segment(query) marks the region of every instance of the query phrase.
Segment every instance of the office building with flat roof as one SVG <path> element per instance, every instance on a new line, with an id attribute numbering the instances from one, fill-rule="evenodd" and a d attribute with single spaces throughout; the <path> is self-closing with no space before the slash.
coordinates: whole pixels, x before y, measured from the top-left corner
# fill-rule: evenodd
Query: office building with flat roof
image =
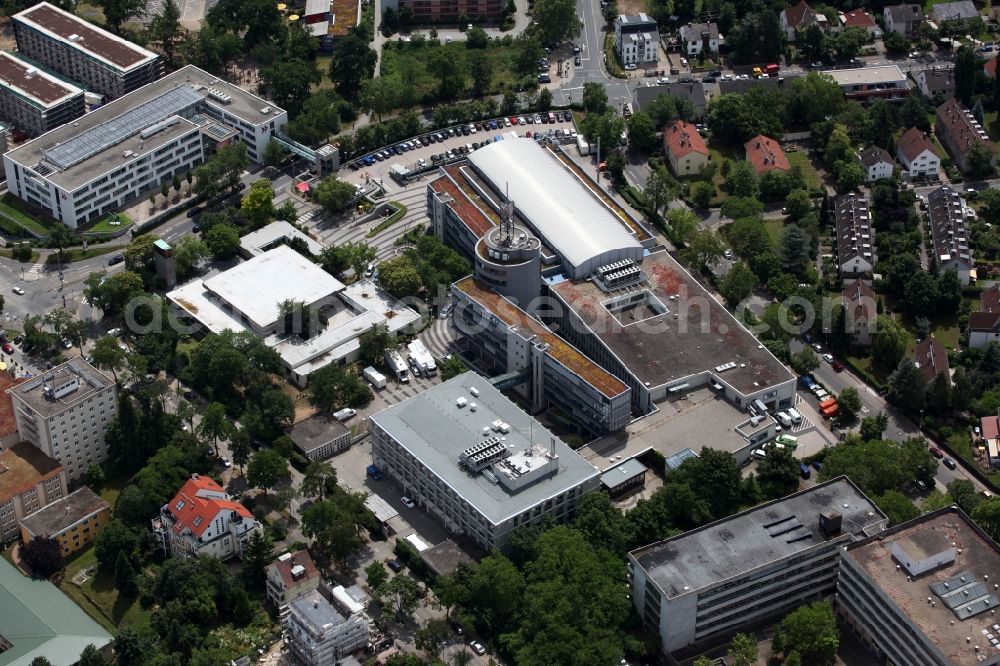
<path id="1" fill-rule="evenodd" d="M 85 111 L 84 91 L 32 66 L 5 52 L 0 52 L 0 116 L 9 121 L 16 127 L 33 136 L 39 135 L 82 116 Z"/>
<path id="2" fill-rule="evenodd" d="M 36 537 L 55 539 L 60 547 L 62 556 L 66 558 L 84 548 L 96 538 L 98 531 L 111 520 L 110 504 L 89 488 L 84 486 L 27 517 L 21 521 L 21 537 L 24 544 Z"/>
<path id="3" fill-rule="evenodd" d="M 1000 576 L 1000 548 L 957 507 L 951 506 L 928 513 L 875 536 L 847 545 L 839 564 L 836 604 L 838 613 L 854 633 L 877 655 L 879 662 L 912 666 L 983 666 L 1000 664 L 1000 617 L 995 613 L 1000 606 L 997 587 Z"/>
<path id="4" fill-rule="evenodd" d="M 0 451 L 0 541 L 5 542 L 15 539 L 19 534 L 19 521 L 36 511 L 65 496 L 67 492 L 67 481 L 65 471 L 60 464 L 29 443 L 19 443 Z"/>
<path id="5" fill-rule="evenodd" d="M 158 55 L 109 32 L 71 13 L 42 1 L 14 15 L 12 21 L 18 50 L 46 66 L 82 84 L 92 91 L 113 98 L 120 97 L 157 79 L 162 73 L 163 63 Z"/>
<path id="6" fill-rule="evenodd" d="M 331 363 L 347 363 L 359 357 L 361 335 L 377 326 L 384 326 L 391 336 L 412 332 L 419 315 L 366 279 L 354 283 L 347 287 L 310 260 L 289 247 L 282 244 L 207 279 L 197 279 L 167 293 L 167 297 L 179 312 L 215 334 L 224 330 L 247 331 L 263 337 L 267 345 L 273 347 L 282 359 L 288 379 L 303 389 L 311 373 Z M 311 313 L 324 316 L 308 327 L 306 322 L 288 331 L 281 310 L 282 303 L 290 300 L 308 305 Z"/>
<path id="7" fill-rule="evenodd" d="M 351 446 L 352 440 L 351 430 L 339 420 L 331 415 L 317 414 L 295 424 L 290 431 L 289 435 L 296 447 L 310 460 L 316 461 L 327 459 Z"/>
<path id="8" fill-rule="evenodd" d="M 631 597 L 646 627 L 660 637 L 663 651 L 672 652 L 738 631 L 741 627 L 780 615 L 803 603 L 822 598 L 835 590 L 842 549 L 847 544 L 879 533 L 886 527 L 887 517 L 846 477 L 840 477 L 669 539 L 632 551 L 628 556 L 632 579 Z"/>
<path id="9" fill-rule="evenodd" d="M 70 485 L 81 480 L 89 465 L 102 463 L 108 457 L 104 431 L 108 423 L 116 416 L 118 408 L 114 381 L 79 357 L 75 357 L 41 375 L 7 390 L 13 401 L 18 432 L 23 439 L 63 465 Z"/>
<path id="10" fill-rule="evenodd" d="M 909 93 L 909 88 L 906 77 L 897 65 L 893 64 L 847 69 L 831 70 L 825 73 L 832 77 L 841 88 L 846 98 L 853 101 L 866 102 L 882 99 L 886 101 L 902 101 Z"/>
<path id="11" fill-rule="evenodd" d="M 550 279 L 547 287 L 556 300 L 542 315 L 550 328 L 631 388 L 632 410 L 641 415 L 654 410 L 656 402 L 685 394 L 687 390 L 707 385 L 739 408 L 747 408 L 757 398 L 774 410 L 792 406 L 795 394 L 795 379 L 791 372 L 777 359 L 720 303 L 664 250 L 648 254 L 640 263 L 610 269 L 590 280 Z"/>
<path id="12" fill-rule="evenodd" d="M 189 65 L 107 104 L 69 124 L 65 124 L 3 155 L 9 191 L 25 202 L 73 228 L 120 209 L 158 190 L 175 175 L 183 176 L 219 146 L 237 140 L 245 145 L 250 159 L 260 163 L 265 146 L 287 120 L 287 112 L 200 69 Z"/>
<path id="13" fill-rule="evenodd" d="M 522 375 L 518 379 L 510 378 L 515 390 L 531 405 L 533 412 L 555 406 L 590 433 L 597 436 L 623 429 L 631 418 L 631 391 L 627 385 L 552 332 L 543 324 L 477 279 L 470 276 L 452 285 L 455 307 L 452 323 L 466 347 L 465 353 L 476 360 L 478 365 L 497 375 Z"/>
<path id="14" fill-rule="evenodd" d="M 549 518 L 561 523 L 572 517 L 582 496 L 599 487 L 599 471 L 494 387 L 489 380 L 469 371 L 369 417 L 372 433 L 372 455 L 375 466 L 400 486 L 402 492 L 439 519 L 451 534 L 465 535 L 487 552 L 507 547 L 511 533 L 519 527 L 540 524 Z"/>

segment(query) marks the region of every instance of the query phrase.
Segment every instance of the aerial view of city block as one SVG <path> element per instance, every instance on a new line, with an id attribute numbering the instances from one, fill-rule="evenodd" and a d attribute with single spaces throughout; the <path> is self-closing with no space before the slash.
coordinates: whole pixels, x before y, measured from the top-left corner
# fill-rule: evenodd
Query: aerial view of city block
<path id="1" fill-rule="evenodd" d="M 0 0 L 0 666 L 1000 666 L 1000 16 L 990 0 L 938 0 L 896 5 L 868 0 L 401 0 Z"/>

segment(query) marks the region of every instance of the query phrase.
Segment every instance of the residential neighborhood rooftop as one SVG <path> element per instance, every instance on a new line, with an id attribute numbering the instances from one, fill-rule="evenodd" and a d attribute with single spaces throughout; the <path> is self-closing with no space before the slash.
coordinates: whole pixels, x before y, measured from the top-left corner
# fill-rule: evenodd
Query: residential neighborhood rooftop
<path id="1" fill-rule="evenodd" d="M 877 146 L 869 146 L 859 152 L 859 158 L 862 163 L 867 169 L 880 163 L 893 164 L 893 160 L 890 154 L 885 150 Z"/>
<path id="2" fill-rule="evenodd" d="M 744 147 L 746 158 L 753 166 L 757 174 L 761 175 L 770 171 L 778 171 L 787 172 L 791 169 L 787 156 L 777 141 L 764 135 L 758 135 L 745 142 Z"/>
<path id="3" fill-rule="evenodd" d="M 949 368 L 948 353 L 944 346 L 932 334 L 916 344 L 914 351 L 915 362 L 926 384 L 930 383 L 939 374 L 944 373 L 948 378 Z"/>
<path id="4" fill-rule="evenodd" d="M 980 17 L 979 11 L 972 0 L 960 0 L 956 2 L 952 2 L 935 4 L 931 10 L 931 16 L 936 22 L 940 22 L 950 20 L 958 20 L 976 18 Z"/>
<path id="5" fill-rule="evenodd" d="M 877 260 L 871 216 L 867 200 L 863 194 L 849 193 L 836 198 L 834 202 L 834 212 L 837 237 L 838 263 L 843 265 L 856 257 L 861 257 L 873 266 Z"/>
<path id="6" fill-rule="evenodd" d="M 296 423 L 289 432 L 289 435 L 298 447 L 307 454 L 341 437 L 351 430 L 333 415 L 318 414 Z"/>
<path id="7" fill-rule="evenodd" d="M 940 264 L 954 260 L 972 267 L 973 261 L 965 215 L 967 208 L 965 201 L 958 192 L 948 186 L 943 186 L 931 192 L 928 196 L 928 215 L 930 224 L 934 258 Z"/>
<path id="8" fill-rule="evenodd" d="M 0 504 L 17 495 L 32 489 L 39 483 L 58 476 L 63 467 L 58 462 L 50 458 L 38 448 L 26 442 L 22 442 L 0 451 Z"/>
<path id="9" fill-rule="evenodd" d="M 676 158 L 680 158 L 692 152 L 708 155 L 709 152 L 704 140 L 694 125 L 682 120 L 677 119 L 664 130 L 663 137 L 665 149 Z"/>
<path id="10" fill-rule="evenodd" d="M 939 157 L 933 143 L 926 133 L 915 127 L 911 127 L 900 138 L 897 143 L 897 148 L 908 161 L 914 161 L 920 154 L 926 150 L 932 154 Z"/>

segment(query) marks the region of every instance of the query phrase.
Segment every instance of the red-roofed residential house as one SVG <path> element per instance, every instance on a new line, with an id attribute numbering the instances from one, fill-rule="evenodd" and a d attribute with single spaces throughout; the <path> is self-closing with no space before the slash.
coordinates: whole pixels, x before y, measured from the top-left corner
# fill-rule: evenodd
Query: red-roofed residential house
<path id="1" fill-rule="evenodd" d="M 981 434 L 984 448 L 986 449 L 987 459 L 991 467 L 1000 467 L 1000 418 L 996 415 L 981 417 Z"/>
<path id="2" fill-rule="evenodd" d="M 670 166 L 675 175 L 681 176 L 699 174 L 707 164 L 709 159 L 709 152 L 705 143 L 695 126 L 682 120 L 677 119 L 664 130 L 664 145 Z"/>
<path id="3" fill-rule="evenodd" d="M 859 27 L 863 28 L 870 33 L 873 37 L 877 39 L 882 37 L 882 32 L 871 15 L 867 13 L 864 9 L 855 9 L 841 14 L 841 20 L 845 28 L 854 27 Z"/>
<path id="4" fill-rule="evenodd" d="M 931 335 L 915 345 L 914 355 L 916 364 L 925 382 L 929 385 L 938 374 L 944 373 L 950 384 L 950 371 L 947 350 Z"/>
<path id="5" fill-rule="evenodd" d="M 753 166 L 758 176 L 770 171 L 779 170 L 785 172 L 790 171 L 790 164 L 779 143 L 772 138 L 762 135 L 757 135 L 744 144 L 747 159 Z"/>
<path id="6" fill-rule="evenodd" d="M 987 60 L 983 66 L 985 72 L 990 78 L 994 78 L 996 74 L 997 64 L 997 58 L 992 58 Z"/>
<path id="7" fill-rule="evenodd" d="M 267 583 L 266 588 L 268 599 L 278 608 L 285 605 L 302 595 L 318 588 L 320 580 L 320 575 L 308 551 L 303 550 L 292 553 L 286 553 L 282 555 L 274 562 L 268 565 L 265 569 Z"/>
<path id="8" fill-rule="evenodd" d="M 797 32 L 803 32 L 813 24 L 817 24 L 825 31 L 829 27 L 826 17 L 821 13 L 814 11 L 804 0 L 800 0 L 797 4 L 782 10 L 779 20 L 789 42 L 796 42 Z"/>
<path id="9" fill-rule="evenodd" d="M 927 134 L 915 127 L 911 127 L 908 131 L 903 134 L 897 143 L 897 157 L 909 177 L 921 176 L 925 175 L 937 178 L 940 168 L 940 158 Z"/>
<path id="10" fill-rule="evenodd" d="M 160 541 L 165 553 L 177 557 L 188 557 L 207 555 L 223 560 L 242 555 L 243 549 L 254 532 L 262 532 L 262 526 L 247 508 L 229 498 L 221 486 L 212 479 L 194 474 L 184 485 L 173 499 L 161 508 L 160 516 L 153 520 L 154 533 Z"/>
<path id="11" fill-rule="evenodd" d="M 845 331 L 850 334 L 854 343 L 868 346 L 871 342 L 871 336 L 870 329 L 874 323 L 877 316 L 877 300 L 876 295 L 869 283 L 859 279 L 847 285 L 842 292 L 845 310 Z"/>

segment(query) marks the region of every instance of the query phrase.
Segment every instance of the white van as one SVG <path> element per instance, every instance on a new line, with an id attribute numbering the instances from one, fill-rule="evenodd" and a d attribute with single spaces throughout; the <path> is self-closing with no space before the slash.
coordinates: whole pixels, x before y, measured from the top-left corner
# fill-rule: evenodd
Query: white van
<path id="1" fill-rule="evenodd" d="M 798 411 L 793 408 L 788 408 L 786 411 L 793 424 L 798 424 L 802 422 L 802 415 Z"/>
<path id="2" fill-rule="evenodd" d="M 788 428 L 792 426 L 792 420 L 787 413 L 783 411 L 778 411 L 780 412 L 776 412 L 775 416 L 779 422 L 783 427 Z"/>
<path id="3" fill-rule="evenodd" d="M 761 460 L 766 458 L 766 452 L 762 449 L 756 449 L 751 452 L 751 457 L 755 459 Z"/>

